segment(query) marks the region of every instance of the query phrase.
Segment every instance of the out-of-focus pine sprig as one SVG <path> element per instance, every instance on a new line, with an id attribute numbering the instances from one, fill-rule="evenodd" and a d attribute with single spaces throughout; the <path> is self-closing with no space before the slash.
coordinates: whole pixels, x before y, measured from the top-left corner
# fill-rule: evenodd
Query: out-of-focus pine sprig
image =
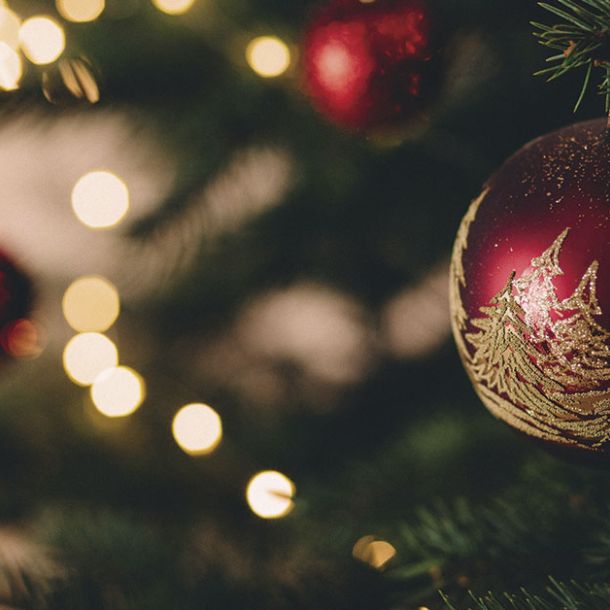
<path id="1" fill-rule="evenodd" d="M 536 22 L 530 22 L 538 30 L 534 34 L 542 45 L 562 52 L 548 57 L 546 61 L 552 65 L 537 72 L 536 75 L 544 75 L 551 81 L 574 69 L 585 68 L 584 80 L 574 110 L 578 110 L 589 88 L 593 69 L 598 68 L 604 70 L 604 76 L 599 87 L 599 94 L 605 96 L 605 110 L 610 113 L 610 0 L 555 0 L 556 4 L 542 2 L 538 5 L 563 20 L 561 23 L 551 26 Z"/>
<path id="2" fill-rule="evenodd" d="M 473 609 L 472 602 L 476 610 L 553 610 L 560 608 L 567 610 L 605 610 L 610 602 L 610 591 L 606 584 L 584 585 L 574 582 L 567 584 L 550 578 L 550 584 L 544 593 L 540 595 L 531 593 L 524 589 L 517 594 L 504 593 L 500 594 L 489 593 L 482 597 L 470 593 L 470 601 L 466 603 L 469 610 Z M 459 610 L 466 606 L 456 606 L 445 594 L 440 594 L 449 610 Z"/>

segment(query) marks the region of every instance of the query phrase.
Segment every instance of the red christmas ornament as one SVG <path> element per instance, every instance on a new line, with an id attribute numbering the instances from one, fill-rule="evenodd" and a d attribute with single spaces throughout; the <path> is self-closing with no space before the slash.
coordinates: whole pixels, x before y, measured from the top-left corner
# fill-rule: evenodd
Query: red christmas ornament
<path id="1" fill-rule="evenodd" d="M 585 455 L 603 454 L 610 450 L 610 149 L 606 119 L 577 124 L 532 141 L 509 159 L 488 182 L 463 219 L 454 248 L 451 273 L 451 303 L 454 334 L 462 361 L 480 398 L 494 415 L 530 436 L 558 448 Z"/>
<path id="2" fill-rule="evenodd" d="M 31 322 L 25 319 L 30 310 L 32 302 L 32 285 L 30 279 L 25 274 L 4 252 L 0 251 L 0 359 L 5 356 L 18 357 L 25 357 L 30 354 L 35 346 L 32 342 L 32 336 L 37 333 Z"/>
<path id="3" fill-rule="evenodd" d="M 304 46 L 305 86 L 316 107 L 331 120 L 348 128 L 359 129 L 381 128 L 401 123 L 417 114 L 426 106 L 438 87 L 437 55 L 433 38 L 433 19 L 426 0 L 334 0 L 316 15 L 305 37 Z"/>

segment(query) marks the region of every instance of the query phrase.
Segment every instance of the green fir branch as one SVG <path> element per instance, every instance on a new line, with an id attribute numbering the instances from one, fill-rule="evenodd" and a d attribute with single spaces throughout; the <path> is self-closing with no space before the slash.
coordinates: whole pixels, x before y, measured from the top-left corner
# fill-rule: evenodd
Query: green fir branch
<path id="1" fill-rule="evenodd" d="M 552 81 L 575 69 L 585 68 L 583 83 L 574 108 L 575 112 L 579 109 L 590 87 L 593 68 L 599 68 L 604 70 L 605 75 L 598 87 L 599 94 L 604 96 L 606 113 L 610 111 L 610 0 L 555 0 L 555 4 L 539 1 L 539 6 L 561 19 L 561 23 L 551 26 L 536 22 L 530 22 L 537 30 L 534 34 L 542 45 L 562 52 L 549 56 L 546 61 L 552 65 L 536 72 L 535 76 L 546 76 L 548 81 Z"/>
<path id="2" fill-rule="evenodd" d="M 466 607 L 473 610 L 555 610 L 559 608 L 567 610 L 606 610 L 610 604 L 610 586 L 604 584 L 586 585 L 572 581 L 567 584 L 549 577 L 550 585 L 546 586 L 546 591 L 539 595 L 523 589 L 518 594 L 505 593 L 497 594 L 490 592 L 483 596 L 479 596 L 471 592 L 466 606 L 458 605 L 442 592 L 440 594 L 448 610 L 461 610 Z"/>
<path id="3" fill-rule="evenodd" d="M 391 537 L 398 550 L 397 560 L 385 576 L 400 602 L 431 605 L 439 590 L 451 601 L 453 610 L 470 609 L 501 610 L 506 607 L 514 610 L 581 609 L 609 608 L 608 604 L 568 604 L 570 593 L 578 601 L 610 594 L 606 586 L 610 579 L 610 507 L 606 497 L 595 498 L 595 484 L 566 480 L 560 484 L 551 480 L 544 482 L 535 474 L 523 488 L 514 488 L 481 505 L 464 500 L 419 510 L 408 522 L 401 525 L 400 536 Z M 548 574 L 553 574 L 558 582 L 571 582 L 569 586 L 549 586 Z M 587 583 L 584 589 L 573 583 Z M 516 594 L 507 595 L 503 591 L 512 591 Z M 476 597 L 469 589 L 477 590 Z"/>
<path id="4" fill-rule="evenodd" d="M 484 506 L 476 506 L 462 499 L 449 506 L 443 505 L 419 510 L 413 522 L 402 524 L 399 542 L 400 556 L 409 560 L 392 571 L 393 579 L 410 580 L 419 566 L 428 573 L 436 573 L 438 582 L 441 586 L 465 576 L 470 580 L 483 575 L 493 575 L 508 571 L 516 578 L 538 576 L 543 578 L 550 572 L 562 569 L 563 560 L 582 554 L 582 547 L 587 534 L 582 525 L 582 513 L 570 507 L 566 494 L 546 489 L 543 493 L 510 493 Z M 437 569 L 429 571 L 430 564 Z"/>

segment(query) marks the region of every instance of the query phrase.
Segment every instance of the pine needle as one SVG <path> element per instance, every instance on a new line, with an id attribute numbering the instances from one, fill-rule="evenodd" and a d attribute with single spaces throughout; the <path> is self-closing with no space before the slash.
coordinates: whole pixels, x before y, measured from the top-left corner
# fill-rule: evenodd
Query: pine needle
<path id="1" fill-rule="evenodd" d="M 592 72 L 594 68 L 604 69 L 605 76 L 598 88 L 599 94 L 604 96 L 606 112 L 610 111 L 610 0 L 555 0 L 555 4 L 540 1 L 539 6 L 563 21 L 555 25 L 548 25 L 537 22 L 530 23 L 536 29 L 534 33 L 540 44 L 562 52 L 549 56 L 546 61 L 552 65 L 535 73 L 536 76 L 545 76 L 549 82 L 554 80 L 575 69 L 586 68 L 583 83 L 574 108 L 574 112 L 578 111 L 590 88 Z"/>
<path id="2" fill-rule="evenodd" d="M 546 591 L 540 595 L 534 594 L 525 589 L 516 594 L 508 593 L 497 593 L 489 592 L 481 597 L 471 592 L 467 604 L 459 605 L 442 591 L 440 595 L 448 610 L 512 610 L 555 610 L 559 608 L 563 610 L 604 610 L 608 608 L 610 603 L 610 590 L 606 584 L 587 585 L 575 582 L 565 583 L 550 577 Z"/>

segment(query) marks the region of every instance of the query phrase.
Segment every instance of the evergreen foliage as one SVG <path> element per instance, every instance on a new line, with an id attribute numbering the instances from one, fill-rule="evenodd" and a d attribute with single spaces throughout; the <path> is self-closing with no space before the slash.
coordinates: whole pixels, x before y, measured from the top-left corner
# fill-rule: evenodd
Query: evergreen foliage
<path id="1" fill-rule="evenodd" d="M 610 5 L 604 0 L 558 0 L 554 4 L 543 2 L 539 3 L 541 7 L 563 20 L 560 24 L 552 26 L 545 25 L 537 22 L 531 22 L 539 31 L 535 34 L 542 45 L 562 52 L 546 59 L 554 65 L 538 71 L 536 75 L 545 75 L 551 81 L 577 68 L 585 68 L 585 77 L 574 110 L 578 110 L 588 90 L 593 69 L 598 67 L 605 72 L 599 88 L 599 94 L 604 96 L 606 113 L 610 111 Z"/>
<path id="2" fill-rule="evenodd" d="M 23 142 L 67 118 L 96 118 L 115 112 L 126 118 L 125 141 L 132 143 L 151 130 L 177 171 L 164 201 L 119 234 L 136 260 L 152 254 L 166 238 L 177 248 L 172 257 L 161 254 L 156 284 L 145 302 L 125 307 L 117 327 L 122 360 L 136 365 L 149 383 L 146 404 L 127 422 L 103 421 L 85 404 L 85 392 L 61 376 L 61 347 L 52 343 L 40 359 L 6 365 L 0 376 L 0 520 L 42 546 L 23 548 L 28 559 L 15 568 L 13 547 L 0 535 L 0 605 L 31 610 L 346 610 L 484 609 L 497 610 L 601 609 L 610 606 L 610 488 L 608 475 L 546 455 L 489 416 L 473 393 L 443 323 L 423 316 L 414 330 L 442 328 L 437 344 L 417 357 L 390 348 L 383 332 L 388 305 L 400 296 L 416 294 L 409 317 L 446 307 L 443 289 L 428 280 L 446 266 L 459 220 L 492 171 L 524 142 L 574 120 L 568 101 L 581 84 L 571 68 L 586 70 L 584 93 L 594 68 L 604 66 L 610 3 L 606 0 L 567 0 L 542 6 L 566 23 L 539 27 L 540 42 L 558 51 L 546 76 L 567 76 L 549 86 L 530 76 L 542 58 L 527 25 L 537 11 L 530 0 L 436 0 L 447 32 L 445 90 L 422 126 L 386 139 L 345 132 L 320 118 L 300 90 L 299 70 L 277 81 L 256 77 L 243 58 L 243 46 L 256 34 L 278 34 L 297 48 L 314 0 L 199 0 L 183 18 L 163 15 L 147 0 L 107 0 L 108 15 L 91 24 L 65 24 L 71 54 L 88 56 L 101 76 L 102 102 L 91 110 L 50 106 L 39 91 L 43 69 L 30 66 L 20 91 L 0 97 L 0 127 L 24 129 Z M 320 286 L 342 297 L 362 328 L 364 364 L 344 385 L 314 374 L 296 357 L 249 352 L 241 333 L 259 299 L 304 285 Z M 294 174 L 280 201 L 237 224 L 213 224 L 209 193 L 251 193 L 250 176 L 228 171 L 259 150 L 284 153 Z M 195 399 L 210 403 L 222 414 L 226 437 L 216 454 L 194 459 L 182 454 L 170 437 L 171 418 L 179 406 Z M 270 467 L 286 472 L 297 485 L 296 509 L 285 520 L 263 522 L 248 511 L 243 490 L 254 472 Z M 351 556 L 354 543 L 367 534 L 389 541 L 398 554 L 378 571 Z M 54 10 L 52 1 L 23 0 L 10 5 L 26 14 Z M 585 118 L 598 115 L 596 104 L 581 94 L 579 104 Z M 268 392 L 255 395 L 247 383 L 254 377 Z M 48 278 L 34 268 L 42 293 Z M 337 325 L 330 325 L 328 346 L 334 344 Z M 610 98 L 607 75 L 600 92 Z M 49 177 L 39 187 L 52 195 Z"/>

